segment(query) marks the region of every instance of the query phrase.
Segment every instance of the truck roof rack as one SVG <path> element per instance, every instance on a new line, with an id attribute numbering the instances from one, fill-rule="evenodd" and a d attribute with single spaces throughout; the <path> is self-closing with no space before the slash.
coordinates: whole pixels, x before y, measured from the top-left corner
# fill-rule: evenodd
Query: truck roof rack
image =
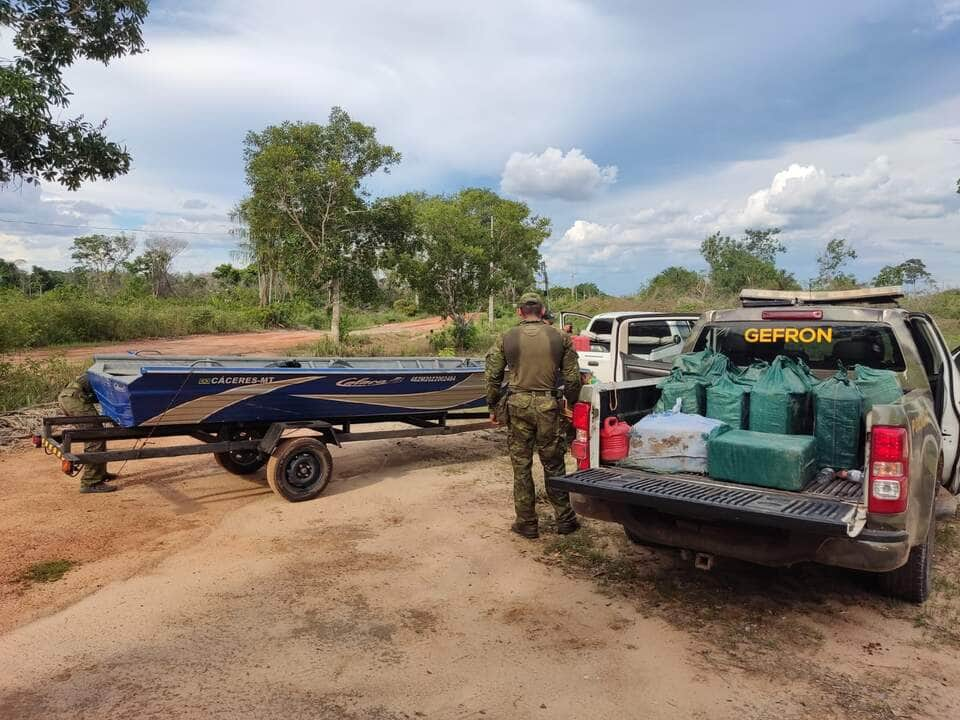
<path id="1" fill-rule="evenodd" d="M 904 297 L 903 287 L 899 286 L 880 287 L 835 291 L 809 291 L 750 289 L 743 289 L 740 293 L 741 306 L 746 307 L 812 305 L 835 305 L 850 304 L 859 305 L 896 304 L 897 300 Z"/>

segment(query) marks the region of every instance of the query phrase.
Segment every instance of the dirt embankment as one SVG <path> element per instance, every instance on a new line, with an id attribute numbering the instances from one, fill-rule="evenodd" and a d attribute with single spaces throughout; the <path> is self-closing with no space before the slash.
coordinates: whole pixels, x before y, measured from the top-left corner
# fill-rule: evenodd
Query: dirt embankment
<path id="1" fill-rule="evenodd" d="M 940 578 L 932 602 L 922 610 L 876 597 L 866 578 L 817 566 L 777 571 L 721 562 L 711 574 L 694 570 L 673 551 L 631 546 L 616 527 L 594 522 L 565 539 L 552 534 L 544 504 L 544 537 L 531 543 L 507 532 L 512 512 L 510 470 L 499 431 L 451 437 L 356 444 L 334 451 L 336 479 L 321 498 L 309 503 L 287 504 L 268 492 L 262 478 L 244 479 L 224 474 L 207 458 L 146 461 L 124 467 L 120 492 L 104 496 L 76 495 L 76 480 L 60 476 L 54 460 L 26 447 L 0 456 L 0 718 L 317 718 L 333 720 L 436 718 L 692 718 L 847 719 L 952 718 L 960 716 L 960 614 L 960 538 L 955 524 L 941 528 Z M 57 582 L 26 579 L 36 563 L 63 559 L 77 563 Z"/>

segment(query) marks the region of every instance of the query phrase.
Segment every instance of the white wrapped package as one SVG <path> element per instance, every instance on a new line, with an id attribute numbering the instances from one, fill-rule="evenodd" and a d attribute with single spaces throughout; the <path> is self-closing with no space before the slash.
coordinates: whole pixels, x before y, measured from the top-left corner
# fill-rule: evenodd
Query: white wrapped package
<path id="1" fill-rule="evenodd" d="M 676 412 L 665 412 L 647 416 L 632 426 L 630 436 L 630 447 L 628 456 L 618 464 L 661 473 L 672 473 L 685 472 L 706 474 L 707 470 L 707 444 L 710 439 L 731 428 L 722 421 L 695 414 L 687 414 Z"/>

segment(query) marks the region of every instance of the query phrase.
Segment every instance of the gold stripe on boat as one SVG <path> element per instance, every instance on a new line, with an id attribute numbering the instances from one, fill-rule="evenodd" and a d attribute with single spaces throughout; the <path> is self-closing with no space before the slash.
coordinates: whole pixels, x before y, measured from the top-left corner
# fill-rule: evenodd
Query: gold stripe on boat
<path id="1" fill-rule="evenodd" d="M 142 425 L 156 425 L 200 423 L 217 413 L 231 406 L 251 398 L 269 393 L 277 389 L 316 380 L 319 376 L 312 376 L 292 378 L 265 383 L 248 384 L 232 388 L 215 394 L 202 396 L 175 406 L 140 424 Z"/>
<path id="2" fill-rule="evenodd" d="M 314 400 L 323 400 L 362 405 L 372 405 L 395 408 L 407 408 L 413 410 L 439 410 L 448 409 L 474 401 L 485 396 L 486 391 L 484 378 L 477 373 L 446 389 L 419 393 L 395 394 L 315 394 L 294 395 L 296 397 Z"/>

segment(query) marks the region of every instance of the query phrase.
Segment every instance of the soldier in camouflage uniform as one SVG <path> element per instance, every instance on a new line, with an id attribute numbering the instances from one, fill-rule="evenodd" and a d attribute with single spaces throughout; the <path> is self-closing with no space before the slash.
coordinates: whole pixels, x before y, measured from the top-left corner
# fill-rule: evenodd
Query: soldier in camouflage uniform
<path id="1" fill-rule="evenodd" d="M 66 387 L 58 396 L 58 402 L 65 416 L 99 415 L 96 405 L 96 397 L 84 372 Z M 118 488 L 105 482 L 117 477 L 108 473 L 106 464 L 85 465 L 80 478 L 80 493 L 97 493 L 114 491 Z M 106 443 L 102 441 L 93 441 L 85 443 L 84 452 L 102 452 L 106 450 Z M 75 428 L 85 430 L 102 428 L 101 423 L 76 423 Z"/>
<path id="2" fill-rule="evenodd" d="M 538 452 L 546 477 L 565 475 L 564 459 L 565 443 L 561 430 L 563 401 L 558 390 L 558 378 L 562 379 L 564 396 L 569 407 L 578 399 L 581 384 L 578 361 L 569 336 L 542 321 L 544 307 L 539 295 L 529 293 L 521 297 L 518 312 L 522 322 L 499 337 L 486 359 L 487 400 L 491 408 L 496 408 L 490 418 L 495 422 L 506 422 L 509 433 L 509 450 L 513 466 L 516 520 L 511 529 L 526 538 L 538 537 L 538 521 L 535 509 L 535 489 L 532 474 L 532 458 L 534 450 Z M 571 507 L 568 493 L 548 490 L 547 494 L 556 515 L 558 533 L 567 534 L 579 529 L 579 524 Z M 508 366 L 510 370 L 506 395 L 501 388 Z"/>

